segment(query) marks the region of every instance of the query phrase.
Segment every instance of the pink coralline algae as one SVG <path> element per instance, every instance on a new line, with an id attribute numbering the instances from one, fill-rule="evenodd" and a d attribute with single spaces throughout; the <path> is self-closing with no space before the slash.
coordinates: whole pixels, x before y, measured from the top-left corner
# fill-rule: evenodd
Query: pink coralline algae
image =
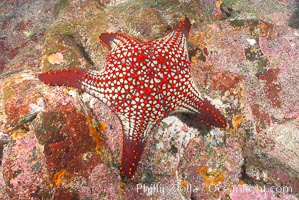
<path id="1" fill-rule="evenodd" d="M 30 0 L 4 0 L 0 4 L 0 199 L 88 199 L 245 199 L 296 200 L 299 194 L 298 102 L 298 66 L 299 60 L 298 0 L 249 1 L 207 0 L 198 1 L 184 0 L 173 1 L 115 0 L 86 1 L 76 0 L 34 1 Z M 166 62 L 178 63 L 178 69 L 188 66 L 190 74 L 178 74 L 183 79 L 192 78 L 193 87 L 202 94 L 201 99 L 207 98 L 218 109 L 224 112 L 227 124 L 226 128 L 209 127 L 191 114 L 175 112 L 157 122 L 148 137 L 136 172 L 129 181 L 120 174 L 123 133 L 125 126 L 115 113 L 124 112 L 134 108 L 125 105 L 124 97 L 133 99 L 133 95 L 123 96 L 122 90 L 118 91 L 118 84 L 122 84 L 121 79 L 117 80 L 117 73 L 133 78 L 130 66 L 121 66 L 125 49 L 119 54 L 113 51 L 117 45 L 138 48 L 136 59 L 143 66 L 151 62 L 140 62 L 147 48 L 171 36 L 179 35 L 176 45 L 187 43 L 189 59 L 174 56 L 187 54 L 186 48 L 172 48 L 170 62 L 164 55 L 160 61 L 155 53 L 166 52 L 164 47 L 157 46 L 148 60 L 154 61 L 159 65 Z M 42 70 L 50 72 L 48 83 L 56 80 L 64 74 L 66 82 L 72 76 L 83 77 L 81 83 L 86 82 L 85 88 L 97 88 L 95 93 L 100 94 L 103 87 L 106 96 L 116 100 L 114 107 L 109 106 L 85 92 L 67 87 L 50 87 L 40 82 L 36 75 Z M 155 73 L 146 74 L 158 69 L 139 69 L 144 75 L 134 79 L 140 86 L 140 112 L 132 113 L 129 124 L 143 119 L 150 122 L 152 115 L 146 113 L 157 99 L 145 98 L 161 88 L 145 90 L 140 81 L 150 86 L 151 82 L 147 82 Z M 187 23 L 180 28 L 175 23 L 186 16 L 190 19 L 192 29 L 178 33 Z M 98 82 L 100 71 L 107 69 L 111 72 L 112 83 Z M 169 110 L 173 104 L 185 98 L 178 95 L 166 106 L 162 100 L 160 105 Z M 130 37 L 117 33 L 103 34 L 102 44 L 98 42 L 99 34 L 107 31 L 127 33 Z M 165 87 L 160 96 L 169 93 L 177 94 L 177 88 Z M 167 78 L 167 83 L 181 84 L 185 88 L 185 81 Z M 166 71 L 162 75 L 168 77 L 172 76 L 167 67 L 160 67 Z M 145 132 L 135 125 L 136 133 L 149 133 L 149 129 Z M 119 68 L 112 65 L 119 62 Z M 182 90 L 180 94 L 189 93 Z"/>

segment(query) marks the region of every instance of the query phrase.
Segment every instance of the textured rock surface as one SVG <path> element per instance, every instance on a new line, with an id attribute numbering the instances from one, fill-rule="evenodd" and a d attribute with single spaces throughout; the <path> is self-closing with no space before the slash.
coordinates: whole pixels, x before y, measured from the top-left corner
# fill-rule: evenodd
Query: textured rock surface
<path id="1" fill-rule="evenodd" d="M 218 1 L 214 0 L 196 1 L 189 0 L 167 1 L 79 1 L 75 0 L 45 1 L 7 1 L 0 3 L 1 16 L 0 21 L 0 71 L 1 104 L 0 132 L 0 199 L 211 199 L 215 198 L 232 199 L 298 199 L 299 188 L 298 87 L 299 47 L 298 14 L 297 1 Z M 42 70 L 65 68 L 72 66 L 99 69 L 105 67 L 105 56 L 108 51 L 98 40 L 98 35 L 103 32 L 112 31 L 119 31 L 142 40 L 156 39 L 164 35 L 177 21 L 187 15 L 193 23 L 188 44 L 194 80 L 203 94 L 209 96 L 213 101 L 225 114 L 229 122 L 228 128 L 224 130 L 208 128 L 190 116 L 183 114 L 169 117 L 163 120 L 151 135 L 136 175 L 131 182 L 121 181 L 118 168 L 121 149 L 121 126 L 117 118 L 105 106 L 88 95 L 68 88 L 42 85 L 35 75 Z"/>

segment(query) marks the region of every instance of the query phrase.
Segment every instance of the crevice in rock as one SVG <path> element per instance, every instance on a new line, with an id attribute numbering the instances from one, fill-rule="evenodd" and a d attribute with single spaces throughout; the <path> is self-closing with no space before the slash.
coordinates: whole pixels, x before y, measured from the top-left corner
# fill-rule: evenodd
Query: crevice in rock
<path id="1" fill-rule="evenodd" d="M 94 66 L 94 63 L 86 50 L 82 43 L 76 39 L 73 35 L 67 34 L 63 34 L 62 37 L 63 41 L 68 45 L 73 47 L 78 48 L 78 49 L 82 56 L 87 62 L 90 65 Z"/>

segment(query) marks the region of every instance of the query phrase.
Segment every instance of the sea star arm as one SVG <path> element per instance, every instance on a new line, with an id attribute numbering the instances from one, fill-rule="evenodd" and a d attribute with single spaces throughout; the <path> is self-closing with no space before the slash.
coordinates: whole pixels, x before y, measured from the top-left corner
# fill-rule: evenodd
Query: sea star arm
<path id="1" fill-rule="evenodd" d="M 178 109 L 178 111 L 185 112 L 190 112 L 194 114 L 199 117 L 202 123 L 205 123 L 209 125 L 217 127 L 224 128 L 227 126 L 225 117 L 224 117 L 218 109 L 212 104 L 211 104 L 209 100 L 201 96 L 200 94 L 194 86 L 194 82 L 188 89 L 188 91 L 184 99 L 182 100 L 181 109 Z"/>
<path id="2" fill-rule="evenodd" d="M 123 146 L 121 164 L 120 171 L 122 176 L 124 176 L 128 179 L 132 178 L 132 177 L 135 173 L 145 146 L 145 141 L 140 141 L 136 140 L 136 141 L 129 139 L 127 135 L 125 134 L 123 134 Z"/>
<path id="3" fill-rule="evenodd" d="M 57 70 L 51 70 L 44 73 L 38 74 L 38 78 L 43 82 L 49 85 L 56 86 L 66 86 L 73 87 L 78 89 L 82 89 L 82 82 L 86 76 L 87 70 L 80 68 L 76 69 L 69 69 L 63 70 L 65 69 Z"/>
<path id="4" fill-rule="evenodd" d="M 173 32 L 177 32 L 182 33 L 187 39 L 191 28 L 191 23 L 190 21 L 186 16 L 183 20 L 173 28 Z"/>
<path id="5" fill-rule="evenodd" d="M 85 92 L 89 94 L 98 99 L 104 103 L 113 111 L 115 111 L 116 107 L 113 103 L 112 95 L 114 94 L 108 86 L 107 88 L 107 79 L 103 76 L 103 72 L 99 72 L 91 70 L 87 70 L 82 68 L 69 68 L 71 69 L 51 70 L 44 73 L 38 74 L 38 78 L 43 82 L 49 85 L 56 86 L 66 86 L 75 88 Z"/>
<path id="6" fill-rule="evenodd" d="M 123 137 L 123 146 L 121 164 L 120 170 L 122 175 L 129 179 L 135 174 L 138 165 L 146 143 L 146 139 L 148 134 L 151 130 L 153 126 L 149 121 L 149 119 L 145 119 L 139 116 L 135 118 L 128 118 L 118 113 L 117 115 L 122 123 Z"/>

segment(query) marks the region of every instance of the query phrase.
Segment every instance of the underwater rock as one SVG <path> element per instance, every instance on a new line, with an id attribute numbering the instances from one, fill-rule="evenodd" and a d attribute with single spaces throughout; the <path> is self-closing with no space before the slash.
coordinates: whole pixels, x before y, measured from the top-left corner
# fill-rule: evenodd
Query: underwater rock
<path id="1" fill-rule="evenodd" d="M 273 199 L 297 199 L 299 190 L 298 181 L 298 108 L 298 72 L 299 55 L 298 30 L 289 26 L 291 4 L 286 1 L 205 1 L 203 6 L 196 1 L 174 0 L 168 1 L 60 1 L 6 1 L 0 8 L 5 15 L 1 19 L 0 54 L 0 86 L 1 90 L 0 113 L 0 134 L 5 135 L 5 141 L 0 139 L 0 199 L 43 199 L 66 198 L 78 199 L 121 198 L 200 199 L 223 198 L 239 199 L 248 197 L 257 199 L 264 195 Z M 174 24 L 187 15 L 191 19 L 192 27 L 188 44 L 192 76 L 201 93 L 212 98 L 212 103 L 223 110 L 229 123 L 227 129 L 210 129 L 197 121 L 192 115 L 177 114 L 161 122 L 150 136 L 138 170 L 132 181 L 124 182 L 119 175 L 119 160 L 121 153 L 121 126 L 116 116 L 102 104 L 86 94 L 64 87 L 54 88 L 41 84 L 35 75 L 44 70 L 66 68 L 71 65 L 99 70 L 105 66 L 105 56 L 108 51 L 97 39 L 102 32 L 121 32 L 141 40 L 151 40 L 163 36 Z M 293 189 L 286 194 L 283 190 L 265 194 L 259 188 L 270 190 L 274 186 L 283 186 Z M 250 194 L 236 189 L 250 187 L 254 191 Z"/>

